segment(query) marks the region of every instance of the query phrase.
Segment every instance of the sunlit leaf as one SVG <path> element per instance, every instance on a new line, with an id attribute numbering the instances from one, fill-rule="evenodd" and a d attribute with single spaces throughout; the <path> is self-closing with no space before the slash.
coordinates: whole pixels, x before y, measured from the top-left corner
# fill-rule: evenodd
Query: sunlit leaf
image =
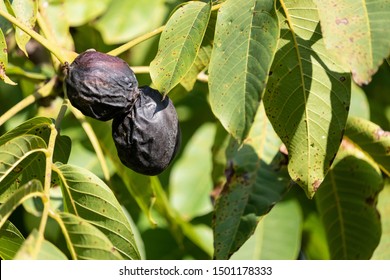
<path id="1" fill-rule="evenodd" d="M 161 36 L 159 44 L 159 49 L 155 58 L 150 65 L 150 73 L 153 83 L 161 93 L 166 94 L 182 80 L 190 69 L 196 59 L 209 21 L 211 10 L 211 2 L 208 4 L 201 2 L 196 2 L 192 1 L 176 10 L 169 20 Z"/>
<path id="2" fill-rule="evenodd" d="M 38 1 L 30 0 L 12 0 L 12 7 L 15 13 L 16 18 L 21 22 L 25 24 L 28 28 L 33 29 L 35 25 L 38 9 Z M 26 56 L 29 56 L 26 49 L 26 45 L 29 41 L 31 37 L 26 33 L 19 28 L 15 26 L 15 38 L 19 48 L 23 51 Z"/>
<path id="3" fill-rule="evenodd" d="M 349 116 L 352 116 L 361 118 L 369 120 L 370 118 L 370 108 L 369 101 L 363 89 L 354 83 L 352 83 L 351 88 L 351 101 L 350 105 Z"/>
<path id="4" fill-rule="evenodd" d="M 0 255 L 1 259 L 6 260 L 13 259 L 16 253 L 17 252 L 24 241 L 25 240 L 23 236 L 20 232 L 8 219 L 0 229 Z"/>
<path id="5" fill-rule="evenodd" d="M 20 260 L 67 260 L 67 257 L 54 245 L 50 241 L 45 240 L 43 236 L 39 237 L 39 233 L 35 228 L 30 234 L 21 247 L 15 256 L 15 259 Z M 39 238 L 43 240 L 38 244 Z"/>
<path id="6" fill-rule="evenodd" d="M 336 64 L 331 54 L 326 49 L 321 33 L 317 9 L 312 0 L 302 1 L 283 0 L 278 8 L 278 15 L 280 20 L 281 34 L 278 44 L 278 49 L 271 69 L 264 100 L 267 114 L 275 130 L 286 146 L 288 151 L 289 159 L 289 173 L 293 180 L 303 188 L 309 198 L 313 197 L 324 178 L 339 147 L 347 118 L 350 101 L 351 83 L 349 74 L 343 72 L 342 68 Z"/>
<path id="7" fill-rule="evenodd" d="M 39 152 L 45 152 L 47 147 L 43 139 L 39 137 L 34 135 L 30 135 L 26 134 L 21 136 L 16 137 L 0 146 L 0 183 L 7 177 L 10 172 L 20 173 L 22 170 L 16 168 L 24 159 L 33 154 Z"/>
<path id="8" fill-rule="evenodd" d="M 0 229 L 8 218 L 16 208 L 26 200 L 32 197 L 37 196 L 42 196 L 42 192 L 43 190 L 41 182 L 37 180 L 33 180 L 28 183 L 24 185 L 20 188 L 6 201 L 0 206 Z"/>
<path id="9" fill-rule="evenodd" d="M 67 244 L 70 252 L 75 254 L 75 259 L 94 260 L 115 260 L 122 259 L 121 254 L 116 249 L 109 239 L 97 228 L 85 220 L 79 217 L 69 213 L 59 213 L 60 222 L 62 225 L 63 234 L 68 237 Z"/>
<path id="10" fill-rule="evenodd" d="M 232 151 L 228 153 L 228 160 L 226 170 L 226 182 L 216 202 L 215 208 L 214 229 L 214 253 L 216 259 L 227 259 L 236 251 L 240 248 L 245 241 L 252 235 L 255 230 L 260 217 L 268 213 L 272 208 L 282 197 L 288 189 L 290 180 L 284 167 L 284 158 L 279 152 L 280 144 L 280 140 L 275 133 L 265 114 L 263 106 L 261 106 L 256 116 L 254 124 L 242 147 L 240 147 L 236 144 L 232 146 Z"/>
<path id="11" fill-rule="evenodd" d="M 57 163 L 55 170 L 59 176 L 65 203 L 65 207 L 68 212 L 78 216 L 86 220 L 90 223 L 95 226 L 106 235 L 115 247 L 115 248 L 125 259 L 139 259 L 140 257 L 129 222 L 115 196 L 106 184 L 95 175 L 89 171 L 79 167 Z"/>
<path id="12" fill-rule="evenodd" d="M 254 120 L 267 79 L 269 70 L 275 53 L 279 32 L 278 23 L 273 0 L 249 0 L 245 1 L 227 0 L 220 9 L 218 14 L 214 44 L 209 67 L 209 79 L 210 101 L 212 110 L 225 128 L 232 136 L 240 142 L 246 137 Z"/>
<path id="13" fill-rule="evenodd" d="M 240 260 L 293 260 L 297 259 L 299 253 L 302 234 L 301 230 L 302 222 L 302 214 L 298 203 L 294 200 L 288 200 L 276 204 L 269 214 L 264 217 L 259 223 L 254 233 L 235 254 L 233 254 L 232 259 Z"/>
<path id="14" fill-rule="evenodd" d="M 321 22 L 322 31 L 327 49 L 334 53 L 341 62 L 352 72 L 354 81 L 359 85 L 368 84 L 371 80 L 371 76 L 377 71 L 383 60 L 389 56 L 390 52 L 390 30 L 386 27 L 390 25 L 390 0 L 368 0 L 364 1 L 348 0 L 342 0 L 335 2 L 331 0 L 314 0 L 318 8 Z"/>
<path id="15" fill-rule="evenodd" d="M 383 186 L 383 180 L 379 168 L 368 159 L 348 141 L 344 140 L 334 164 L 325 179 L 316 196 L 316 201 L 321 218 L 324 225 L 329 246 L 330 255 L 331 259 L 369 259 L 378 245 L 381 235 L 381 224 L 379 215 L 376 207 L 378 194 L 381 190 Z"/>
<path id="16" fill-rule="evenodd" d="M 390 132 L 384 130 L 377 125 L 367 120 L 362 119 L 354 117 L 350 117 L 348 120 L 346 130 L 346 136 L 356 145 L 362 150 L 371 156 L 375 161 L 387 175 L 390 175 Z"/>

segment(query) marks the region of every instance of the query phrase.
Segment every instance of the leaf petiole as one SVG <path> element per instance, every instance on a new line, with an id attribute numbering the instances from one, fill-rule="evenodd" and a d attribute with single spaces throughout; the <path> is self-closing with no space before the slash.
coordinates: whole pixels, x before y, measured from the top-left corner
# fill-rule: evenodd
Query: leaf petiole
<path id="1" fill-rule="evenodd" d="M 16 18 L 8 13 L 0 9 L 0 15 L 13 24 L 29 35 L 47 49 L 55 56 L 57 57 L 59 61 L 63 64 L 67 61 L 72 61 L 75 56 L 75 53 L 60 48 L 56 45 L 42 36 L 41 35 L 25 25 L 25 24 L 21 22 Z"/>

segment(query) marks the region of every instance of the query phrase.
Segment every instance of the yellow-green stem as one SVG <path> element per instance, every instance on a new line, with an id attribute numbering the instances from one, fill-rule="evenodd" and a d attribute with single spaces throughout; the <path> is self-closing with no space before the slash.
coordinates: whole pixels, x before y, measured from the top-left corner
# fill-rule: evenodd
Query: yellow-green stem
<path id="1" fill-rule="evenodd" d="M 109 55 L 117 56 L 121 54 L 135 46 L 142 42 L 147 40 L 161 33 L 165 29 L 165 25 L 164 25 L 152 31 L 138 37 L 120 46 L 119 47 L 108 52 Z M 213 11 L 217 10 L 221 7 L 223 3 L 219 3 L 221 4 L 214 5 L 211 10 Z"/>
<path id="2" fill-rule="evenodd" d="M 50 217 L 54 219 L 57 222 L 61 229 L 67 244 L 68 244 L 68 248 L 71 256 L 73 260 L 75 260 L 77 259 L 77 255 L 73 246 L 71 246 L 72 242 L 68 232 L 64 223 L 57 213 L 53 212 L 49 212 Z"/>
<path id="3" fill-rule="evenodd" d="M 128 43 L 124 44 L 117 48 L 107 53 L 110 55 L 117 56 L 135 46 L 138 44 L 159 34 L 164 30 L 165 26 L 164 24 L 164 26 L 160 26 L 160 27 L 152 31 L 138 37 L 133 40 L 129 41 Z"/>
<path id="4" fill-rule="evenodd" d="M 42 36 L 38 33 L 33 30 L 8 13 L 0 9 L 0 15 L 13 24 L 29 35 L 33 38 L 52 53 L 54 55 L 55 55 L 62 64 L 66 62 L 66 61 L 70 61 L 72 60 L 72 56 L 66 51 L 60 48 L 56 45 Z"/>
<path id="5" fill-rule="evenodd" d="M 35 244 L 34 255 L 38 255 L 38 251 L 41 246 L 44 239 L 44 234 L 48 219 L 49 215 L 50 207 L 50 190 L 52 175 L 52 170 L 53 158 L 55 143 L 56 138 L 58 133 L 56 129 L 54 124 L 50 125 L 50 131 L 51 131 L 49 139 L 48 147 L 45 154 L 46 158 L 44 189 L 44 195 L 42 198 L 43 208 L 42 215 L 39 227 L 37 240 Z"/>

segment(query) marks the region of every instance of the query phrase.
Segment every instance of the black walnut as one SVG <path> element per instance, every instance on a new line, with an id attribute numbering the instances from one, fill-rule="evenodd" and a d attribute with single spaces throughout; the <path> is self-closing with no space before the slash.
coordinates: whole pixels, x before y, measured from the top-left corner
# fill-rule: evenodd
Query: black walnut
<path id="1" fill-rule="evenodd" d="M 131 110 L 127 115 L 114 118 L 112 125 L 112 135 L 117 149 L 118 155 L 122 163 L 129 168 L 139 173 L 146 175 L 156 175 L 165 170 L 174 158 L 179 148 L 181 136 L 177 114 L 173 104 L 169 97 L 163 98 L 159 92 L 147 86 L 139 87 L 139 95 Z"/>
<path id="2" fill-rule="evenodd" d="M 138 93 L 138 83 L 134 73 L 125 61 L 117 57 L 92 50 L 87 50 L 79 55 L 68 67 L 65 81 L 67 88 L 67 95 L 72 105 L 78 109 L 85 115 L 102 121 L 106 121 L 112 119 L 116 116 L 128 112 L 134 101 Z"/>

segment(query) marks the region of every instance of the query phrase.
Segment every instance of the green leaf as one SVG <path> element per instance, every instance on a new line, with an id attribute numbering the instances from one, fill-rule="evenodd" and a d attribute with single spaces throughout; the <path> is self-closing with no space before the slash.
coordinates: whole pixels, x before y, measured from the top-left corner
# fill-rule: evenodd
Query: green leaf
<path id="1" fill-rule="evenodd" d="M 97 228 L 82 218 L 69 213 L 59 213 L 60 222 L 63 232 L 66 237 L 69 250 L 75 254 L 74 256 L 76 259 L 93 260 L 117 260 L 122 259 L 121 254 L 116 249 L 109 239 Z"/>
<path id="2" fill-rule="evenodd" d="M 16 253 L 19 249 L 24 241 L 25 240 L 23 236 L 20 232 L 8 219 L 0 229 L 0 255 L 1 259 L 5 260 L 9 260 L 13 259 Z"/>
<path id="3" fill-rule="evenodd" d="M 47 118 L 38 117 L 29 120 L 10 131 L 0 137 L 0 154 L 6 153 L 0 161 L 0 202 L 4 202 L 22 185 L 33 179 L 39 178 L 42 182 L 45 175 L 45 157 L 44 152 L 50 136 L 52 121 Z M 69 137 L 57 135 L 56 144 L 53 157 L 53 161 L 67 162 L 70 153 L 71 142 Z M 2 162 L 6 159 L 14 163 L 7 162 L 4 166 Z M 10 153 L 10 148 L 15 150 Z"/>
<path id="4" fill-rule="evenodd" d="M 378 209 L 381 216 L 382 228 L 382 233 L 380 242 L 373 255 L 372 259 L 390 260 L 390 250 L 389 252 L 390 244 L 390 181 L 388 178 L 384 188 L 380 193 L 378 199 Z"/>
<path id="5" fill-rule="evenodd" d="M 44 240 L 42 236 L 40 237 L 38 232 L 35 228 L 30 234 L 23 244 L 20 249 L 17 253 L 15 257 L 16 260 L 67 260 L 67 257 L 54 245 L 50 241 Z M 39 244 L 40 245 L 37 249 L 38 240 L 39 238 L 43 239 Z"/>
<path id="6" fill-rule="evenodd" d="M 289 187 L 289 179 L 286 171 L 283 167 L 284 157 L 279 153 L 280 141 L 266 117 L 263 106 L 261 106 L 256 116 L 255 121 L 248 136 L 241 147 L 234 143 L 229 154 L 226 170 L 226 182 L 221 193 L 216 202 L 215 208 L 214 229 L 214 235 L 215 259 L 228 259 L 254 232 L 260 217 L 268 213 L 272 208 L 282 197 Z"/>
<path id="7" fill-rule="evenodd" d="M 34 135 L 30 135 L 26 134 L 14 138 L 0 146 L 0 159 L 1 157 L 0 166 L 0 183 L 12 172 L 18 173 L 22 170 L 20 168 L 16 168 L 24 159 L 33 154 L 39 152 L 45 152 L 47 147 L 43 139 L 39 137 Z"/>
<path id="8" fill-rule="evenodd" d="M 32 197 L 37 196 L 42 196 L 42 192 L 43 190 L 41 182 L 37 180 L 31 180 L 30 182 L 24 185 L 20 188 L 6 201 L 0 206 L 0 228 L 2 227 L 8 218 L 16 208 L 26 200 Z"/>
<path id="9" fill-rule="evenodd" d="M 211 2 L 208 4 L 201 2 L 190 1 L 186 5 L 179 7 L 170 18 L 161 36 L 159 43 L 159 49 L 155 58 L 150 65 L 150 73 L 153 83 L 161 93 L 165 95 L 180 82 L 191 68 L 197 56 L 206 31 L 211 12 Z"/>
<path id="10" fill-rule="evenodd" d="M 169 189 L 171 205 L 186 220 L 191 220 L 192 218 L 206 214 L 212 211 L 210 196 L 213 186 L 211 175 L 212 167 L 211 149 L 215 132 L 215 125 L 207 123 L 199 128 L 188 142 L 185 147 L 183 154 L 176 162 L 171 171 Z"/>
<path id="11" fill-rule="evenodd" d="M 40 13 L 44 22 L 47 25 L 50 36 L 51 35 L 52 39 L 58 46 L 63 48 L 67 50 L 74 50 L 74 44 L 72 36 L 70 33 L 70 25 L 68 21 L 64 1 L 50 1 L 50 5 L 40 5 Z"/>
<path id="12" fill-rule="evenodd" d="M 385 131 L 377 125 L 367 120 L 359 118 L 353 117 L 349 117 L 347 122 L 346 131 L 345 133 L 349 140 L 351 141 L 363 151 L 371 156 L 380 167 L 389 177 L 390 175 L 390 132 Z"/>
<path id="13" fill-rule="evenodd" d="M 227 0 L 220 9 L 217 20 L 214 44 L 209 67 L 209 79 L 210 101 L 212 111 L 231 135 L 240 142 L 246 137 L 253 123 L 266 83 L 269 70 L 275 53 L 279 32 L 278 23 L 273 0 L 249 0 L 245 1 Z"/>
<path id="14" fill-rule="evenodd" d="M 383 180 L 379 168 L 368 159 L 360 151 L 355 149 L 352 143 L 344 140 L 334 164 L 325 179 L 316 196 L 317 207 L 324 225 L 329 246 L 330 255 L 331 259 L 369 259 L 372 255 L 379 242 L 381 235 L 381 224 L 379 215 L 376 206 L 378 194 L 381 190 L 383 186 Z"/>
<path id="15" fill-rule="evenodd" d="M 212 11 L 210 15 L 209 22 L 201 45 L 197 56 L 193 64 L 190 69 L 183 78 L 180 83 L 188 92 L 192 90 L 198 78 L 198 76 L 202 71 L 206 71 L 209 65 L 210 60 L 213 46 L 214 40 L 215 29 L 218 11 Z"/>
<path id="16" fill-rule="evenodd" d="M 352 116 L 361 118 L 366 119 L 370 119 L 370 106 L 368 98 L 363 89 L 354 83 L 352 83 L 351 86 L 351 102 L 350 107 L 349 116 Z"/>
<path id="17" fill-rule="evenodd" d="M 4 30 L 0 29 L 0 50 L 2 50 L 0 53 L 0 79 L 1 79 L 6 83 L 12 85 L 16 85 L 6 74 L 6 70 L 8 63 L 7 43 L 6 42 L 3 31 Z"/>
<path id="18" fill-rule="evenodd" d="M 369 83 L 372 76 L 390 53 L 390 31 L 388 27 L 390 24 L 390 0 L 368 0 L 364 1 L 346 0 L 337 1 L 337 5 L 333 0 L 314 0 L 318 8 L 324 38 L 327 49 L 335 54 L 340 62 L 341 62 L 352 72 L 354 81 L 360 85 Z"/>
<path id="19" fill-rule="evenodd" d="M 269 214 L 264 217 L 259 223 L 253 236 L 249 238 L 247 242 L 232 256 L 232 259 L 240 260 L 296 260 L 298 256 L 300 248 L 302 235 L 301 229 L 302 223 L 302 215 L 300 207 L 296 200 L 287 200 L 276 204 Z"/>
<path id="20" fill-rule="evenodd" d="M 68 0 L 64 2 L 64 7 L 65 9 L 67 22 L 72 26 L 80 26 L 89 22 L 97 17 L 106 11 L 110 4 L 111 0 L 90 1 L 91 0 Z"/>
<path id="21" fill-rule="evenodd" d="M 105 234 L 115 247 L 115 248 L 125 259 L 139 259 L 140 257 L 129 222 L 115 196 L 105 183 L 99 179 L 96 175 L 85 169 L 79 167 L 57 163 L 55 170 L 60 177 L 65 206 L 67 211 L 84 219 L 98 228 L 101 232 Z"/>
<path id="22" fill-rule="evenodd" d="M 48 118 L 42 117 L 36 117 L 26 121 L 15 128 L 2 135 L 0 138 L 0 145 L 2 145 L 15 137 L 27 134 L 36 135 L 42 138 L 47 142 L 49 138 L 50 134 L 50 128 L 49 126 L 53 124 L 52 120 Z"/>
<path id="23" fill-rule="evenodd" d="M 264 100 L 267 114 L 275 130 L 286 146 L 288 151 L 289 159 L 289 174 L 305 191 L 308 197 L 312 198 L 323 180 L 338 150 L 347 118 L 350 101 L 351 87 L 350 75 L 341 69 L 326 49 L 321 34 L 317 9 L 312 0 L 304 2 L 300 1 L 284 0 L 278 8 L 281 30 L 281 36 L 278 43 L 278 49 L 271 69 Z"/>
<path id="24" fill-rule="evenodd" d="M 35 25 L 36 20 L 38 11 L 38 1 L 32 0 L 12 0 L 12 7 L 15 13 L 16 18 L 21 22 L 27 26 L 28 28 L 33 29 Z M 27 49 L 26 51 L 26 46 L 29 41 L 31 37 L 26 33 L 19 28 L 15 26 L 15 36 L 16 42 L 19 48 L 23 51 L 26 56 L 28 56 Z"/>
<path id="25" fill-rule="evenodd" d="M 112 0 L 107 11 L 97 20 L 94 26 L 102 35 L 105 43 L 112 44 L 123 43 L 135 37 L 148 32 L 161 25 L 166 15 L 165 1 L 161 0 L 126 1 L 120 0 Z"/>

